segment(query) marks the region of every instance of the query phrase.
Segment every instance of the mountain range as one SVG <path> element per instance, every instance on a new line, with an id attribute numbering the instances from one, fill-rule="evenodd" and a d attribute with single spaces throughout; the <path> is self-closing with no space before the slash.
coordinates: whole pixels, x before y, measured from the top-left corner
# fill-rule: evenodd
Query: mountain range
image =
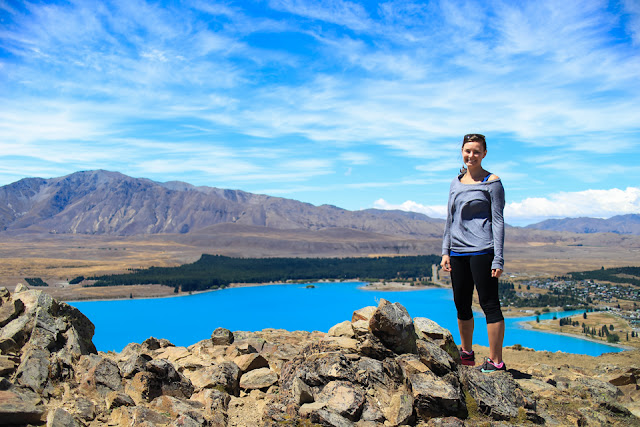
<path id="1" fill-rule="evenodd" d="M 370 209 L 358 211 L 350 211 L 329 205 L 316 206 L 294 200 L 210 187 L 199 187 L 177 181 L 162 183 L 142 178 L 133 178 L 117 172 L 98 170 L 78 172 L 58 178 L 26 178 L 0 188 L 0 230 L 7 232 L 44 232 L 52 234 L 90 234 L 127 236 L 166 233 L 188 234 L 219 224 L 233 224 L 282 230 L 309 230 L 313 231 L 340 228 L 407 238 L 422 238 L 442 235 L 443 220 L 416 213 Z"/>
<path id="2" fill-rule="evenodd" d="M 0 187 L 0 231 L 13 234 L 27 232 L 34 233 L 127 236 L 163 234 L 180 234 L 197 235 L 214 227 L 219 231 L 223 224 L 227 232 L 238 232 L 260 228 L 293 232 L 322 231 L 325 235 L 357 233 L 359 237 L 384 235 L 404 239 L 439 239 L 442 235 L 444 221 L 418 213 L 371 209 L 351 211 L 328 205 L 317 206 L 289 199 L 249 193 L 244 191 L 192 185 L 176 181 L 162 183 L 143 178 L 133 178 L 117 172 L 96 170 L 77 172 L 66 176 L 48 179 L 28 178 Z M 640 215 L 619 215 L 608 220 L 593 218 L 569 218 L 558 220 L 548 220 L 527 226 L 527 229 L 588 233 L 605 232 L 640 235 Z M 527 234 L 521 228 L 517 235 Z"/>
<path id="3" fill-rule="evenodd" d="M 575 218 L 553 219 L 546 220 L 526 227 L 540 230 L 563 231 L 578 233 L 594 233 L 609 232 L 619 234 L 627 234 L 640 235 L 640 214 L 629 214 L 615 216 L 607 219 L 583 217 Z"/>

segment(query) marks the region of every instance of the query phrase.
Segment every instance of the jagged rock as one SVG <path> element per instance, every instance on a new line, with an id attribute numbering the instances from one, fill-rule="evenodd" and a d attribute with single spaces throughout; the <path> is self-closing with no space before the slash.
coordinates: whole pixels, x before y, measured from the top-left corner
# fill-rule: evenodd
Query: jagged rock
<path id="1" fill-rule="evenodd" d="M 2 423 L 19 425 L 36 424 L 40 423 L 45 415 L 45 408 L 42 406 L 37 406 L 31 402 L 23 400 L 19 394 L 9 390 L 0 390 L 0 419 Z"/>
<path id="2" fill-rule="evenodd" d="M 582 392 L 586 393 L 596 400 L 609 399 L 614 399 L 623 393 L 615 386 L 607 382 L 599 380 L 595 378 L 585 377 L 580 377 L 569 383 L 569 388 L 579 393 Z"/>
<path id="3" fill-rule="evenodd" d="M 310 413 L 309 418 L 312 422 L 320 424 L 324 426 L 343 427 L 351 427 L 355 425 L 355 424 L 344 417 L 334 412 L 329 411 L 325 409 L 319 409 Z"/>
<path id="4" fill-rule="evenodd" d="M 262 368 L 268 367 L 269 365 L 268 361 L 260 354 L 256 353 L 249 353 L 251 354 L 241 355 L 235 358 L 233 361 L 239 368 L 241 372 L 245 373 L 252 370 Z"/>
<path id="5" fill-rule="evenodd" d="M 160 385 L 160 394 L 170 396 L 187 399 L 192 395 L 194 388 L 190 380 L 178 372 L 172 364 L 166 359 L 148 361 L 145 369 L 154 376 Z"/>
<path id="6" fill-rule="evenodd" d="M 367 333 L 367 334 L 360 337 L 360 351 L 362 354 L 375 359 L 382 360 L 394 356 L 394 352 L 386 347 L 380 339 L 371 333 Z"/>
<path id="7" fill-rule="evenodd" d="M 519 407 L 531 407 L 532 403 L 525 398 L 524 394 L 510 374 L 503 371 L 494 372 L 489 375 L 485 374 L 475 369 L 463 369 L 461 373 L 461 378 L 466 387 L 473 398 L 477 403 L 480 412 L 491 417 L 496 420 L 507 420 L 517 416 Z"/>
<path id="8" fill-rule="evenodd" d="M 385 422 L 385 416 L 382 410 L 376 402 L 376 399 L 368 395 L 365 398 L 365 404 L 364 404 L 360 420 L 357 425 L 367 426 L 369 422 L 372 426 L 376 426 L 381 423 Z"/>
<path id="9" fill-rule="evenodd" d="M 13 353 L 19 350 L 20 346 L 11 338 L 0 338 L 0 354 L 4 354 Z"/>
<path id="10" fill-rule="evenodd" d="M 460 361 L 458 348 L 450 331 L 442 327 L 432 320 L 422 317 L 414 317 L 413 322 L 417 336 L 426 340 L 435 342 L 439 347 L 448 353 L 455 363 L 459 363 Z"/>
<path id="11" fill-rule="evenodd" d="M 152 360 L 152 357 L 146 354 L 132 354 L 130 357 L 123 361 L 118 364 L 123 378 L 130 379 L 136 374 L 145 370 L 148 362 Z"/>
<path id="12" fill-rule="evenodd" d="M 313 390 L 303 381 L 299 378 L 294 378 L 294 379 L 291 385 L 291 393 L 293 398 L 293 402 L 297 405 L 302 405 L 306 403 L 312 403 L 314 400 L 313 394 Z"/>
<path id="13" fill-rule="evenodd" d="M 113 391 L 108 393 L 105 400 L 106 402 L 106 406 L 107 410 L 111 410 L 121 406 L 135 406 L 135 402 L 129 395 L 122 392 Z"/>
<path id="14" fill-rule="evenodd" d="M 19 384 L 26 386 L 39 393 L 42 393 L 48 382 L 50 363 L 49 359 L 50 353 L 46 350 L 32 347 L 23 353 L 22 361 L 19 366 L 16 373 L 16 379 Z"/>
<path id="15" fill-rule="evenodd" d="M 89 421 L 95 419 L 96 413 L 96 405 L 90 400 L 81 396 L 76 398 L 73 405 L 74 413 L 76 416 L 82 420 Z"/>
<path id="16" fill-rule="evenodd" d="M 621 386 L 633 384 L 637 384 L 640 377 L 640 369 L 636 368 L 629 368 L 626 372 L 617 375 L 610 379 L 609 378 L 609 383 L 615 386 Z"/>
<path id="17" fill-rule="evenodd" d="M 233 333 L 229 330 L 224 328 L 218 328 L 213 331 L 211 338 L 211 342 L 215 345 L 224 345 L 226 346 L 232 344 L 234 341 L 234 337 Z"/>
<path id="18" fill-rule="evenodd" d="M 17 366 L 16 361 L 15 363 L 14 358 L 7 356 L 0 356 L 0 377 L 3 376 L 8 376 L 16 370 Z"/>
<path id="19" fill-rule="evenodd" d="M 414 398 L 407 390 L 401 389 L 392 396 L 389 406 L 385 410 L 385 415 L 390 425 L 395 426 L 404 425 L 408 424 L 413 417 L 413 412 Z"/>
<path id="20" fill-rule="evenodd" d="M 221 387 L 225 391 L 230 394 L 236 396 L 239 394 L 239 388 L 240 370 L 236 364 L 232 362 L 223 362 L 189 374 L 189 378 L 196 389 L 213 388 Z"/>
<path id="21" fill-rule="evenodd" d="M 125 385 L 125 391 L 134 401 L 136 405 L 140 405 L 146 402 L 149 402 L 162 395 L 162 384 L 159 378 L 155 375 L 149 372 L 139 372 Z"/>
<path id="22" fill-rule="evenodd" d="M 453 358 L 444 350 L 433 342 L 422 340 L 417 340 L 416 344 L 417 348 L 417 352 L 422 363 L 424 363 L 431 371 L 440 376 L 445 375 L 450 372 L 457 369 L 457 365 Z"/>
<path id="23" fill-rule="evenodd" d="M 231 359 L 243 355 L 254 353 L 258 353 L 260 348 L 262 348 L 264 343 L 253 340 L 249 340 L 245 339 L 240 341 L 234 341 L 234 343 L 228 346 L 226 352 L 226 356 Z"/>
<path id="24" fill-rule="evenodd" d="M 23 312 L 24 308 L 24 304 L 21 299 L 17 299 L 12 302 L 0 305 L 0 328 L 3 327 L 11 321 L 15 319 Z"/>
<path id="25" fill-rule="evenodd" d="M 406 309 L 398 303 L 391 303 L 387 300 L 381 299 L 377 309 L 371 317 L 369 326 L 372 333 L 382 341 L 386 347 L 398 354 L 416 352 L 416 336 L 412 320 Z"/>
<path id="26" fill-rule="evenodd" d="M 425 420 L 435 417 L 442 416 L 448 416 L 467 417 L 467 410 L 463 392 L 457 377 L 451 374 L 441 378 L 437 376 L 430 371 L 420 372 L 409 375 L 408 379 L 414 399 L 416 411 L 419 417 Z"/>
<path id="27" fill-rule="evenodd" d="M 95 393 L 104 398 L 109 393 L 113 391 L 118 391 L 123 389 L 122 378 L 117 363 L 110 359 L 96 355 L 88 355 L 82 357 L 78 364 L 78 373 L 82 378 L 80 382 L 82 389 L 91 393 Z"/>
<path id="28" fill-rule="evenodd" d="M 154 337 L 151 337 L 147 339 L 141 344 L 142 350 L 153 351 L 161 348 L 161 344 L 159 340 Z"/>
<path id="29" fill-rule="evenodd" d="M 18 283 L 15 288 L 14 291 L 15 295 L 16 294 L 25 292 L 29 290 L 28 287 L 21 283 Z"/>
<path id="30" fill-rule="evenodd" d="M 268 368 L 260 368 L 246 373 L 240 377 L 239 385 L 241 389 L 247 390 L 267 388 L 274 384 L 278 381 L 278 375 L 273 371 Z"/>
<path id="31" fill-rule="evenodd" d="M 328 332 L 328 335 L 334 337 L 342 337 L 353 338 L 355 335 L 353 327 L 352 322 L 348 321 L 344 321 L 331 327 Z"/>
<path id="32" fill-rule="evenodd" d="M 324 387 L 317 397 L 317 401 L 325 404 L 326 409 L 336 413 L 352 421 L 356 421 L 359 417 L 365 402 L 365 396 L 362 390 L 351 382 L 341 381 L 331 381 Z"/>
<path id="33" fill-rule="evenodd" d="M 353 312 L 351 323 L 355 323 L 358 321 L 365 321 L 369 323 L 371 318 L 377 309 L 377 307 L 373 306 L 368 306 L 357 310 Z"/>
<path id="34" fill-rule="evenodd" d="M 228 415 L 227 412 L 231 398 L 229 394 L 218 390 L 210 389 L 204 389 L 192 395 L 191 400 L 198 402 L 203 404 L 205 418 L 209 420 L 212 426 L 227 426 Z"/>
<path id="35" fill-rule="evenodd" d="M 74 418 L 74 416 L 62 408 L 56 408 L 56 409 L 48 413 L 46 421 L 47 423 L 47 427 L 81 427 L 82 425 L 79 421 Z"/>
<path id="36" fill-rule="evenodd" d="M 426 424 L 427 427 L 464 427 L 465 425 L 464 421 L 458 418 L 454 417 L 444 417 L 440 418 L 434 418 L 429 420 Z"/>
<path id="37" fill-rule="evenodd" d="M 155 410 L 162 413 L 167 414 L 174 418 L 177 418 L 181 415 L 187 415 L 189 418 L 198 422 L 200 426 L 205 425 L 205 419 L 202 413 L 204 406 L 202 403 L 196 401 L 181 399 L 170 396 L 160 396 L 152 401 L 150 407 Z"/>
<path id="38" fill-rule="evenodd" d="M 369 329 L 369 321 L 362 320 L 358 320 L 352 323 L 352 328 L 354 332 L 355 336 L 359 337 L 360 336 L 365 335 L 370 332 Z"/>
<path id="39" fill-rule="evenodd" d="M 146 426 L 165 425 L 171 422 L 171 419 L 166 415 L 154 410 L 139 406 L 133 407 L 123 407 L 125 406 L 116 408 L 111 414 L 110 421 L 111 425 L 126 426 Z"/>

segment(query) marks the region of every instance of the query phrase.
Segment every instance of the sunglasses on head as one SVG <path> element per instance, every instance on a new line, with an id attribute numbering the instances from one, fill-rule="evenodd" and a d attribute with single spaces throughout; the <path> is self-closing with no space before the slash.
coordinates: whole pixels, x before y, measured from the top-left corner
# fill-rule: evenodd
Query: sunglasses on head
<path id="1" fill-rule="evenodd" d="M 485 136 L 481 134 L 468 134 L 464 136 L 463 141 L 464 142 L 484 142 L 485 140 Z"/>

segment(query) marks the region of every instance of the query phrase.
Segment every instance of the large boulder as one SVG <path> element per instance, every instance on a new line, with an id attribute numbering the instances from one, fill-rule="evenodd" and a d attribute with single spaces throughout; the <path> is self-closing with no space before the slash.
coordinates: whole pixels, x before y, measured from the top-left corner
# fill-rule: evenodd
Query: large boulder
<path id="1" fill-rule="evenodd" d="M 382 341 L 386 347 L 398 354 L 416 352 L 416 338 L 415 329 L 412 320 L 405 307 L 398 303 L 391 303 L 387 300 L 381 299 L 377 309 L 373 314 L 370 320 L 369 326 L 372 333 Z"/>

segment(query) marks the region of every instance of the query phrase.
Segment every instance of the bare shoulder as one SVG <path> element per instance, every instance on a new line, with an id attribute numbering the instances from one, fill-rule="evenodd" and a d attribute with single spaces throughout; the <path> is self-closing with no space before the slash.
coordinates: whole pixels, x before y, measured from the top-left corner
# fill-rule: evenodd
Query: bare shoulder
<path id="1" fill-rule="evenodd" d="M 500 179 L 498 175 L 492 174 L 489 178 L 488 180 L 489 182 L 492 181 Z"/>

